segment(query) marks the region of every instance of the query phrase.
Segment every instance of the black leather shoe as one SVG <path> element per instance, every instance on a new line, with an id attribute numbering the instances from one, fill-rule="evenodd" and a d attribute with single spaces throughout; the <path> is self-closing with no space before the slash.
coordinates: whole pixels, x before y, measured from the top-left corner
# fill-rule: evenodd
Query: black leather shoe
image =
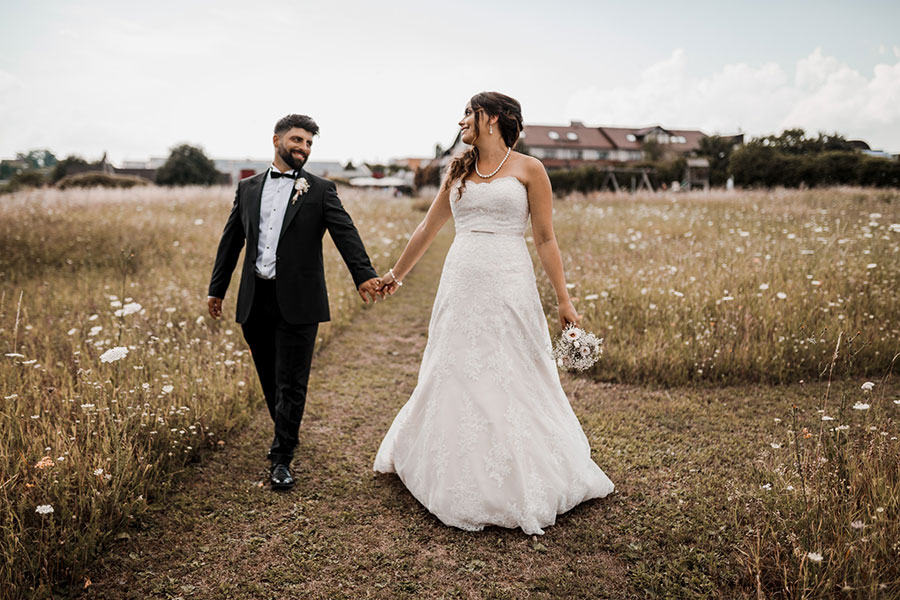
<path id="1" fill-rule="evenodd" d="M 276 464 L 272 466 L 270 477 L 271 488 L 274 490 L 290 490 L 294 485 L 295 481 L 287 465 L 281 464 Z"/>

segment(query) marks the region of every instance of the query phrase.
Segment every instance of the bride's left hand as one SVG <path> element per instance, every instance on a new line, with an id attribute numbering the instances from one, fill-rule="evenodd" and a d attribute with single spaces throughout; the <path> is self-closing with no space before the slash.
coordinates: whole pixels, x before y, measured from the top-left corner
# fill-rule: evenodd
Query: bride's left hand
<path id="1" fill-rule="evenodd" d="M 570 299 L 565 302 L 560 304 L 558 308 L 560 325 L 563 330 L 570 324 L 573 324 L 577 326 L 581 318 Z"/>

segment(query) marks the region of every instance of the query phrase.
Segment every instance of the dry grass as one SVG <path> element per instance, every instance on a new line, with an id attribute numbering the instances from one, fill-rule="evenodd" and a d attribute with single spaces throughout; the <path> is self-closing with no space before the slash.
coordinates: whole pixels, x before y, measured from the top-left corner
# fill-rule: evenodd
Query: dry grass
<path id="1" fill-rule="evenodd" d="M 233 315 L 238 272 L 226 299 L 227 318 L 214 323 L 205 313 L 206 288 L 218 238 L 234 196 L 226 188 L 149 189 L 130 190 L 31 191 L 5 198 L 0 211 L 0 345 L 0 399 L 0 580 L 14 589 L 78 576 L 93 556 L 172 482 L 172 476 L 203 449 L 223 444 L 230 431 L 245 424 L 261 403 L 251 362 Z M 394 253 L 413 223 L 407 201 L 372 200 L 351 191 L 343 198 L 360 228 L 376 267 L 383 268 L 382 255 Z M 363 306 L 335 249 L 327 243 L 326 268 L 334 321 L 320 330 L 323 343 Z M 127 357 L 113 362 L 101 362 L 100 355 L 114 347 L 128 348 Z M 115 311 L 134 302 L 140 305 L 138 312 L 116 316 Z M 36 513 L 38 506 L 52 506 L 51 514 Z"/>
<path id="2" fill-rule="evenodd" d="M 896 384 L 882 379 L 899 349 L 900 197 L 893 193 L 850 190 L 703 195 L 569 198 L 556 203 L 555 225 L 584 325 L 608 339 L 594 379 L 565 377 L 564 383 L 599 463 L 618 485 L 615 497 L 576 509 L 537 543 L 506 530 L 473 537 L 438 525 L 394 481 L 362 476 L 389 421 L 413 386 L 431 296 L 405 286 L 386 322 L 345 330 L 362 307 L 334 248 L 325 250 L 334 324 L 320 335 L 337 343 L 311 383 L 322 404 L 312 404 L 301 454 L 308 465 L 298 497 L 274 497 L 256 486 L 258 459 L 254 451 L 234 448 L 237 428 L 263 439 L 268 431 L 252 366 L 233 316 L 236 279 L 226 301 L 227 319 L 215 323 L 205 316 L 205 290 L 219 233 L 233 197 L 228 189 L 36 191 L 6 197 L 0 207 L 0 341 L 7 356 L 0 356 L 0 578 L 8 595 L 49 595 L 56 582 L 81 583 L 97 553 L 115 544 L 103 597 L 166 595 L 254 598 L 302 593 L 309 597 L 524 597 L 591 596 L 599 589 L 607 597 L 817 597 L 849 589 L 851 598 L 896 594 L 900 543 Z M 379 271 L 392 263 L 421 214 L 411 202 L 343 193 Z M 209 458 L 210 477 L 174 496 L 165 493 L 184 469 L 195 476 L 203 449 L 225 447 L 225 459 Z M 402 337 L 399 354 L 378 345 L 367 362 L 356 356 L 384 332 Z M 411 276 L 434 285 L 440 261 L 428 259 Z M 106 364 L 98 357 L 112 347 L 128 347 L 126 358 Z M 131 301 L 142 305 L 137 313 L 117 316 L 113 312 Z M 187 525 L 196 531 L 187 543 L 176 543 Z M 546 306 L 552 308 L 545 276 L 539 275 Z M 690 381 L 736 385 L 673 387 Z M 221 489 L 222 473 L 242 473 Z M 869 393 L 859 388 L 867 378 L 877 385 Z M 274 553 L 283 541 L 292 549 L 284 556 Z M 309 578 L 290 579 L 297 568 Z"/>
<path id="3" fill-rule="evenodd" d="M 837 332 L 860 332 L 853 375 L 881 376 L 900 347 L 900 193 L 851 189 L 700 194 L 572 197 L 557 202 L 554 222 L 568 277 L 587 327 L 606 337 L 607 353 L 594 372 L 602 380 L 677 385 L 696 381 L 789 383 L 820 376 L 828 366 Z M 552 307 L 555 298 L 545 278 L 541 278 L 545 306 Z"/>

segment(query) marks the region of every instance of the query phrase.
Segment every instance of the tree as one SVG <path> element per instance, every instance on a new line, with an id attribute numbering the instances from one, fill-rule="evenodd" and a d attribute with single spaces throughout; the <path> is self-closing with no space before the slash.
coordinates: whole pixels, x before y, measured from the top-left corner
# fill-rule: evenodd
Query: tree
<path id="1" fill-rule="evenodd" d="M 81 172 L 91 165 L 87 161 L 80 157 L 75 155 L 70 155 L 63 160 L 58 162 L 55 166 L 51 174 L 50 181 L 54 185 L 60 180 L 68 175 Z"/>
<path id="2" fill-rule="evenodd" d="M 157 184 L 169 186 L 190 185 L 213 185 L 221 182 L 223 175 L 215 167 L 214 163 L 205 154 L 202 148 L 185 144 L 173 147 L 167 161 L 157 170 L 155 178 Z"/>
<path id="3" fill-rule="evenodd" d="M 25 154 L 21 153 L 17 153 L 17 159 L 26 162 L 30 168 L 37 169 L 48 167 L 52 167 L 56 165 L 58 161 L 54 154 L 47 149 L 34 149 Z"/>
<path id="4" fill-rule="evenodd" d="M 714 136 L 701 137 L 699 144 L 698 155 L 707 158 L 710 164 L 710 184 L 713 186 L 720 186 L 725 184 L 728 176 L 729 164 L 731 155 L 734 148 L 734 143 L 731 137 Z"/>

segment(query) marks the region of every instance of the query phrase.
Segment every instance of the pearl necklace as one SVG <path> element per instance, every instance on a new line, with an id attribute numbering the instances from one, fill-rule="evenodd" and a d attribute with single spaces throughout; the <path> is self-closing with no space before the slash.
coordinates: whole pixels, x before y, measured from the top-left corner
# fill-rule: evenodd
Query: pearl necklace
<path id="1" fill-rule="evenodd" d="M 492 178 L 502 167 L 508 158 L 511 151 L 511 147 L 509 147 L 505 156 L 498 166 L 494 171 L 487 175 L 482 174 L 478 169 L 476 159 L 475 166 L 475 171 L 478 176 L 484 179 Z"/>

